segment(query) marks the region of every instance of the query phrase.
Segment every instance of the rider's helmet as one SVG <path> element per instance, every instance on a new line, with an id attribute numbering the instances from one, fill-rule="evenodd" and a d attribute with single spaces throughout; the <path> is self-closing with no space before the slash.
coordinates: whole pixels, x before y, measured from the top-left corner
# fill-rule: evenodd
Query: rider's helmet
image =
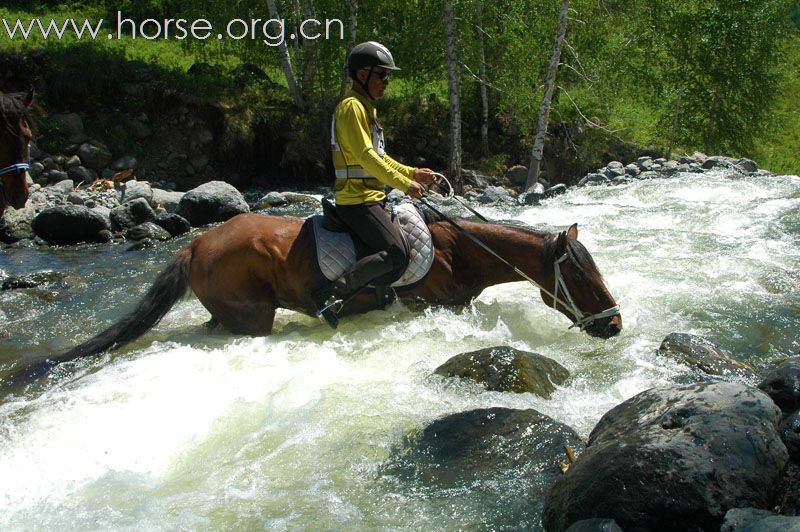
<path id="1" fill-rule="evenodd" d="M 356 72 L 362 68 L 373 67 L 381 67 L 388 70 L 396 71 L 401 70 L 395 64 L 392 54 L 384 45 L 374 41 L 369 41 L 357 45 L 352 49 L 347 58 L 346 65 L 346 70 L 352 79 L 356 79 Z"/>

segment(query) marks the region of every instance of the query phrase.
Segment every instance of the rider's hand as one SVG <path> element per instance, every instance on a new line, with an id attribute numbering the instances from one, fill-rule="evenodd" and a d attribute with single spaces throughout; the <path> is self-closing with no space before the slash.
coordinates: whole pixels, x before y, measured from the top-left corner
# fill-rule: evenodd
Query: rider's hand
<path id="1" fill-rule="evenodd" d="M 418 198 L 422 197 L 422 196 L 425 191 L 424 187 L 419 183 L 413 180 L 405 193 L 413 198 Z"/>
<path id="2" fill-rule="evenodd" d="M 418 183 L 425 184 L 431 184 L 435 182 L 435 178 L 433 170 L 426 168 L 416 168 L 414 174 L 414 181 Z"/>

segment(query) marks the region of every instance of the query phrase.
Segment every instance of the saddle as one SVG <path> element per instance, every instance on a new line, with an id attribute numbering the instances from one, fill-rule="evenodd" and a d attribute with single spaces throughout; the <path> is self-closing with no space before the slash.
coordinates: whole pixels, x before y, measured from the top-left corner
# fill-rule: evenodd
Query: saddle
<path id="1" fill-rule="evenodd" d="M 336 280 L 351 266 L 358 260 L 359 256 L 355 241 L 336 212 L 334 205 L 327 200 L 322 199 L 323 215 L 317 215 L 310 218 L 313 229 L 318 267 L 323 276 L 330 281 Z M 394 223 L 398 225 L 410 251 L 409 263 L 403 274 L 390 286 L 397 288 L 407 287 L 421 281 L 427 274 L 433 264 L 434 250 L 431 234 L 420 211 L 412 203 L 401 203 L 396 206 L 396 214 L 393 218 Z"/>

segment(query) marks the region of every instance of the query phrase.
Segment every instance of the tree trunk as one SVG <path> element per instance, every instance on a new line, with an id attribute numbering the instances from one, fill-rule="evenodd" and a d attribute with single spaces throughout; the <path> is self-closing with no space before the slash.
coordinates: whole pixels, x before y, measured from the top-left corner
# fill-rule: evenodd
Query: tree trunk
<path id="1" fill-rule="evenodd" d="M 350 11 L 349 24 L 349 29 L 350 37 L 348 50 L 351 50 L 357 43 L 357 20 L 358 0 L 349 0 Z M 342 85 L 340 92 L 340 100 L 349 85 L 349 76 L 346 67 L 343 67 L 344 69 Z"/>
<path id="2" fill-rule="evenodd" d="M 485 157 L 490 155 L 488 140 L 489 112 L 488 91 L 486 83 L 486 67 L 484 37 L 484 31 L 482 25 L 482 0 L 476 0 L 475 9 L 475 13 L 476 19 L 475 24 L 478 41 L 480 65 L 479 66 L 479 83 L 481 103 L 481 126 L 480 130 L 481 146 L 481 153 Z"/>
<path id="3" fill-rule="evenodd" d="M 680 116 L 681 102 L 682 90 L 679 90 L 677 97 L 676 104 L 675 114 L 673 122 L 672 129 L 668 151 L 666 157 L 667 159 L 671 159 L 678 127 Z"/>
<path id="4" fill-rule="evenodd" d="M 315 75 L 317 68 L 317 53 L 318 49 L 317 40 L 307 39 L 303 38 L 299 33 L 299 27 L 298 32 L 297 40 L 302 40 L 303 56 L 303 71 L 302 90 L 307 99 L 313 94 L 313 86 Z M 303 20 L 316 19 L 313 0 L 302 0 L 303 14 Z"/>
<path id="5" fill-rule="evenodd" d="M 569 8 L 569 0 L 563 0 L 561 8 L 552 57 L 548 69 L 543 100 L 540 109 L 537 126 L 537 130 L 534 140 L 531 161 L 525 186 L 526 190 L 538 182 L 538 176 L 543 154 L 544 143 L 548 125 L 549 114 L 555 85 L 555 81 L 565 38 L 568 12 Z"/>
<path id="6" fill-rule="evenodd" d="M 456 53 L 456 23 L 454 15 L 453 0 L 444 0 L 444 19 L 445 37 L 450 106 L 450 149 L 448 171 L 457 193 L 461 193 L 463 189 L 461 177 L 461 116 L 459 96 L 458 67 Z"/>
<path id="7" fill-rule="evenodd" d="M 287 45 L 284 40 L 279 46 L 279 53 L 281 60 L 282 68 L 293 100 L 296 106 L 301 109 L 305 109 L 305 104 L 304 99 L 292 68 L 292 64 Z M 267 0 L 267 2 L 270 18 L 279 19 L 277 10 L 275 0 Z"/>

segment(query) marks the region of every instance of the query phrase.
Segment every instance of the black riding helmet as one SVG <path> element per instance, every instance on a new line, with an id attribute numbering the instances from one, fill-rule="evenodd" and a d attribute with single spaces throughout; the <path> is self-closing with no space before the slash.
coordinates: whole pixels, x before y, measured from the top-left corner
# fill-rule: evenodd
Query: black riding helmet
<path id="1" fill-rule="evenodd" d="M 369 41 L 357 45 L 351 50 L 347 58 L 346 65 L 346 69 L 351 79 L 357 81 L 356 73 L 363 68 L 376 67 L 380 67 L 388 70 L 397 71 L 402 70 L 396 66 L 391 52 L 383 45 L 374 41 Z M 364 84 L 359 82 L 370 97 L 372 98 L 368 88 L 369 82 L 373 72 L 371 70 Z"/>

